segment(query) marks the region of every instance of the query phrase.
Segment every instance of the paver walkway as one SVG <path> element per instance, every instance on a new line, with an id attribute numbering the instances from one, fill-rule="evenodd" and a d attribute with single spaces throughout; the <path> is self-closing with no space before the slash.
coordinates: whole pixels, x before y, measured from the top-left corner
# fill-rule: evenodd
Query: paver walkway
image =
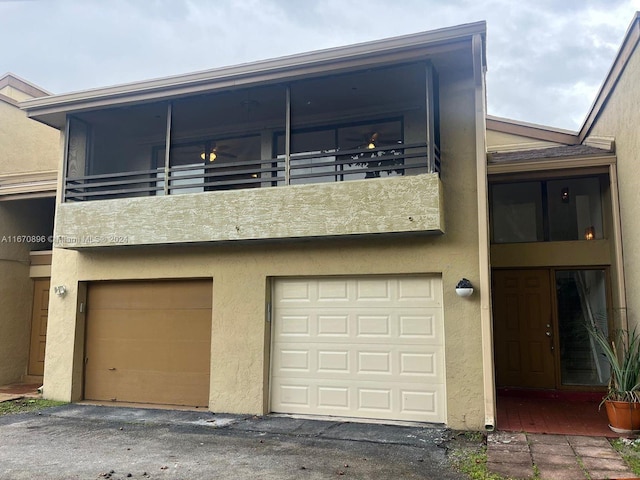
<path id="1" fill-rule="evenodd" d="M 490 471 L 512 479 L 526 479 L 534 477 L 534 464 L 539 472 L 539 478 L 546 480 L 572 480 L 637 479 L 619 453 L 615 451 L 607 439 L 603 437 L 533 434 L 502 432 L 494 432 L 488 436 L 487 466 Z"/>
<path id="2" fill-rule="evenodd" d="M 41 384 L 12 384 L 10 385 L 0 386 L 0 402 L 8 401 L 23 398 L 39 398 L 41 394 L 37 391 Z"/>

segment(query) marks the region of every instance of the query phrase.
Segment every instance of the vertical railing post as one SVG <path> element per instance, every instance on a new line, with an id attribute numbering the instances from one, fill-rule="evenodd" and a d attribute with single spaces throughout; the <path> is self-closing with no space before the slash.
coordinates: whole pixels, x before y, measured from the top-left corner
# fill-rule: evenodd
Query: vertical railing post
<path id="1" fill-rule="evenodd" d="M 164 174 L 164 195 L 169 195 L 169 184 L 170 152 L 171 136 L 172 114 L 172 102 L 170 101 L 167 105 L 166 133 L 165 144 Z"/>
<path id="2" fill-rule="evenodd" d="M 291 90 L 289 84 L 286 89 L 286 101 L 285 124 L 285 186 L 290 184 L 290 161 L 291 123 Z"/>
<path id="3" fill-rule="evenodd" d="M 426 93 L 425 97 L 426 101 L 426 125 L 427 157 L 428 169 L 429 173 L 436 173 L 435 146 L 435 101 L 433 97 L 435 93 L 433 81 L 433 67 L 428 61 L 425 65 L 426 69 L 426 81 L 425 83 Z"/>
<path id="4" fill-rule="evenodd" d="M 66 202 L 66 189 L 67 185 L 68 165 L 69 142 L 70 134 L 70 118 L 68 114 L 66 117 L 65 131 L 64 142 L 63 149 L 64 147 L 63 158 L 63 166 L 61 192 L 60 202 L 62 203 Z"/>

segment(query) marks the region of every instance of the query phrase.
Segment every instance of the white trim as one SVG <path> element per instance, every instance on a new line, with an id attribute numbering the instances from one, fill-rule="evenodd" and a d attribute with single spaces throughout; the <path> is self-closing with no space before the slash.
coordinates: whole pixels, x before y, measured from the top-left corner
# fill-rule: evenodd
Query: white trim
<path id="1" fill-rule="evenodd" d="M 486 67 L 483 61 L 483 39 L 478 35 L 473 35 L 473 53 L 475 89 L 475 114 L 476 160 L 478 219 L 479 278 L 480 284 L 479 292 L 481 305 L 480 320 L 482 335 L 482 361 L 484 400 L 485 428 L 492 431 L 496 426 L 495 418 L 496 410 L 495 389 L 491 298 L 490 259 L 489 228 L 488 201 L 488 183 L 486 153 L 486 112 L 485 79 Z"/>
<path id="2" fill-rule="evenodd" d="M 496 164 L 489 164 L 487 168 L 488 175 L 504 174 L 509 173 L 535 172 L 543 170 L 558 170 L 604 166 L 608 166 L 616 163 L 616 157 L 613 153 L 606 156 L 570 158 L 541 159 L 537 160 L 508 162 Z"/>
<path id="3" fill-rule="evenodd" d="M 613 261 L 616 267 L 617 293 L 617 306 L 620 310 L 621 314 L 620 320 L 623 324 L 615 326 L 618 327 L 628 328 L 627 317 L 626 288 L 625 284 L 624 263 L 621 220 L 618 182 L 617 165 L 614 163 L 609 166 L 612 219 L 614 255 Z"/>

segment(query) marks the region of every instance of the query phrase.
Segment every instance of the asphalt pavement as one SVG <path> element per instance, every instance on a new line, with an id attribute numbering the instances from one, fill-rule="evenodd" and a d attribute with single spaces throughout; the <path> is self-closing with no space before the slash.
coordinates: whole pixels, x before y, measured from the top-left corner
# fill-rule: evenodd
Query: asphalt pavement
<path id="1" fill-rule="evenodd" d="M 25 479 L 249 479 L 422 479 L 457 480 L 467 478 L 448 467 L 445 446 L 449 433 L 446 429 L 427 426 L 400 426 L 303 419 L 273 416 L 258 417 L 216 414 L 204 411 L 181 411 L 70 404 L 41 411 L 0 417 L 0 479 L 20 480 Z"/>

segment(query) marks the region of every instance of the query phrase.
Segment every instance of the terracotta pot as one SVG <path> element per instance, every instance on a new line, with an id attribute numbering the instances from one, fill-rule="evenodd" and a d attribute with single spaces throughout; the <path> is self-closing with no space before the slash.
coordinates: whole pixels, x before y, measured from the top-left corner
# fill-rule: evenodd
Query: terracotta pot
<path id="1" fill-rule="evenodd" d="M 640 430 L 640 403 L 619 401 L 606 400 L 605 405 L 611 429 L 618 433 L 628 433 Z"/>

